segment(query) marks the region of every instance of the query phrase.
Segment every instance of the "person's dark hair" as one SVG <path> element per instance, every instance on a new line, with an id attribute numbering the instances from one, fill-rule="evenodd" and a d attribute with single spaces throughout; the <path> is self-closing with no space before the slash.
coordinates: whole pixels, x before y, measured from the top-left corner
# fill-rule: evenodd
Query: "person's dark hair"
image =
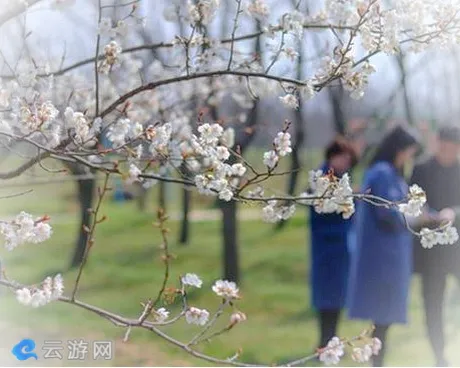
<path id="1" fill-rule="evenodd" d="M 326 147 L 325 154 L 325 160 L 328 161 L 333 157 L 345 153 L 349 154 L 351 158 L 351 166 L 354 167 L 358 161 L 357 152 L 349 141 L 342 137 L 337 137 Z"/>
<path id="2" fill-rule="evenodd" d="M 439 128 L 438 133 L 438 137 L 440 140 L 453 142 L 454 143 L 460 143 L 460 128 L 456 126 L 450 125 L 446 125 Z"/>
<path id="3" fill-rule="evenodd" d="M 375 153 L 373 158 L 370 163 L 370 166 L 378 162 L 384 161 L 390 163 L 394 165 L 396 158 L 397 154 L 402 151 L 413 145 L 415 145 L 419 150 L 421 147 L 419 141 L 415 133 L 407 128 L 401 126 L 397 126 L 388 133 L 385 136 L 378 146 Z"/>

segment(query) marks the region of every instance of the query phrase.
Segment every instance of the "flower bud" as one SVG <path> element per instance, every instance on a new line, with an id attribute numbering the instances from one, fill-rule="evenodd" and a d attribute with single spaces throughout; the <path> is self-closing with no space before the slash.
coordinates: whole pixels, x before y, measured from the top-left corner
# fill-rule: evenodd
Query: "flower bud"
<path id="1" fill-rule="evenodd" d="M 245 314 L 243 312 L 237 311 L 231 315 L 230 320 L 231 325 L 234 325 L 241 322 L 245 321 L 247 318 Z"/>

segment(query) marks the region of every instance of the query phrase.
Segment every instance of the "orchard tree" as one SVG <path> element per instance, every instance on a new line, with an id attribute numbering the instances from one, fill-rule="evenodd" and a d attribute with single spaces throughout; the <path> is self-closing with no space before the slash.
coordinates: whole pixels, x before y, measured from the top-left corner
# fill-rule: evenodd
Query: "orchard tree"
<path id="1" fill-rule="evenodd" d="M 459 3 L 452 1 L 402 0 L 391 6 L 380 0 L 326 0 L 314 11 L 302 12 L 301 1 L 290 4 L 291 10 L 279 14 L 263 0 L 235 0 L 231 17 L 229 36 L 213 39 L 211 30 L 214 23 L 222 21 L 219 0 L 165 1 L 164 16 L 168 22 L 187 24 L 181 35 L 165 38 L 162 42 L 136 44 L 135 31 L 149 22 L 138 12 L 142 1 L 98 1 L 93 56 L 66 66 L 62 59 L 45 58 L 31 48 L 12 63 L 4 59 L 4 73 L 0 89 L 0 142 L 7 147 L 22 141 L 36 148 L 36 155 L 19 166 L 0 174 L 1 181 L 14 178 L 46 159 L 80 165 L 103 177 L 103 184 L 98 188 L 96 201 L 88 211 L 92 215 L 90 224 L 83 229 L 87 234 L 83 258 L 75 280 L 63 280 L 62 275 L 51 275 L 35 285 L 25 285 L 2 276 L 0 282 L 15 294 L 19 303 L 38 308 L 52 302 L 61 302 L 88 310 L 126 330 L 125 341 L 133 329 L 145 329 L 194 356 L 218 364 L 255 366 L 240 360 L 239 352 L 226 359 L 210 356 L 201 351 L 199 345 L 230 330 L 247 319 L 244 313 L 238 309 L 239 289 L 235 282 L 217 279 L 212 288 L 219 306 L 214 314 L 208 312 L 209 306 L 190 306 L 186 295 L 190 288 L 202 286 L 202 280 L 191 270 L 181 270 L 184 276 L 175 284 L 169 277 L 172 257 L 168 245 L 167 215 L 160 209 L 157 217 L 165 276 L 155 296 L 147 290 L 138 318 L 128 318 L 83 302 L 78 298 L 86 264 L 97 241 L 97 228 L 105 222 L 102 203 L 110 188 L 110 178 L 117 178 L 148 187 L 162 182 L 186 187 L 229 204 L 250 203 L 261 207 L 261 220 L 274 223 L 290 218 L 299 206 L 313 206 L 318 213 L 338 213 L 347 219 L 355 212 L 354 201 L 359 200 L 401 212 L 406 217 L 419 216 L 426 199 L 423 189 L 414 184 L 403 202 L 394 202 L 365 193 L 353 192 L 348 175 L 338 178 L 332 173 L 311 172 L 309 192 L 280 195 L 271 193 L 267 187 L 272 177 L 291 174 L 279 170 L 278 163 L 292 153 L 289 121 L 281 121 L 270 146 L 260 159 L 266 167 L 261 172 L 242 155 L 239 136 L 241 116 L 218 121 L 190 110 L 190 105 L 219 107 L 226 99 L 233 99 L 250 113 L 261 99 L 275 96 L 283 104 L 293 109 L 314 98 L 324 88 L 340 86 L 354 98 L 363 97 L 369 77 L 376 71 L 371 64 L 371 57 L 381 52 L 392 56 L 404 51 L 404 55 L 429 48 L 454 46 L 459 37 Z M 52 218 L 22 212 L 13 219 L 0 222 L 0 231 L 7 251 L 29 243 L 42 243 L 52 236 Z M 380 350 L 379 340 L 370 338 L 370 329 L 355 337 L 333 339 L 322 349 L 286 365 L 299 365 L 316 357 L 326 363 L 338 363 L 345 349 L 352 349 L 351 355 L 358 363 L 368 360 Z M 306 73 L 296 73 L 300 47 L 314 32 L 333 34 L 334 47 L 310 64 Z M 26 43 L 28 35 L 40 39 L 23 19 L 36 6 L 51 6 L 62 11 L 79 12 L 72 0 L 45 0 L 32 2 L 22 1 L 21 9 L 9 14 L 21 20 Z M 435 229 L 413 230 L 407 225 L 425 247 L 454 243 L 458 238 L 457 230 L 448 222 Z M 197 334 L 189 341 L 179 341 L 165 331 L 164 326 L 183 323 L 197 324 Z M 162 56 L 143 66 L 138 53 L 153 50 Z M 165 300 L 181 299 L 182 311 L 173 315 L 166 308 Z M 289 65 L 301 79 L 274 73 L 280 63 Z M 257 39 L 268 45 L 262 58 L 250 51 Z M 220 330 L 215 323 L 228 312 L 228 323 Z M 111 148 L 101 148 L 100 137 L 107 137 Z M 255 20 L 261 25 L 257 31 L 246 31 Z M 91 67 L 91 73 L 79 72 L 83 66 Z"/>

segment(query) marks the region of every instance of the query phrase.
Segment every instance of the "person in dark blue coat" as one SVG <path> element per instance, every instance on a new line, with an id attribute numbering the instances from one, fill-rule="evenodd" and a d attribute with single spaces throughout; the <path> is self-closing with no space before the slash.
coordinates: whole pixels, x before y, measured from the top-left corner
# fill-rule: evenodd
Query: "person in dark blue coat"
<path id="1" fill-rule="evenodd" d="M 345 305 L 347 280 L 349 264 L 349 259 L 347 245 L 347 237 L 351 221 L 345 219 L 339 214 L 318 214 L 311 206 L 310 211 L 311 257 L 311 296 L 313 307 L 319 312 L 320 336 L 319 347 L 324 347 L 331 338 L 335 336 L 340 312 Z M 352 168 L 357 163 L 357 155 L 352 146 L 345 140 L 337 137 L 327 148 L 325 154 L 325 161 L 319 169 L 324 173 L 333 170 L 335 175 L 339 177 Z"/>
<path id="2" fill-rule="evenodd" d="M 401 213 L 396 209 L 389 209 L 362 201 L 358 203 L 354 219 L 355 237 L 354 251 L 351 255 L 350 274 L 348 289 L 348 298 L 349 318 L 371 320 L 375 326 L 374 335 L 382 341 L 382 350 L 373 362 L 373 366 L 383 366 L 386 334 L 391 323 L 405 324 L 407 320 L 407 310 L 409 287 L 412 270 L 412 238 Z M 408 187 L 403 176 L 404 166 L 412 160 L 419 147 L 417 139 L 410 131 L 398 126 L 391 131 L 381 142 L 369 167 L 365 172 L 361 191 L 392 201 L 400 201 L 407 197 Z"/>

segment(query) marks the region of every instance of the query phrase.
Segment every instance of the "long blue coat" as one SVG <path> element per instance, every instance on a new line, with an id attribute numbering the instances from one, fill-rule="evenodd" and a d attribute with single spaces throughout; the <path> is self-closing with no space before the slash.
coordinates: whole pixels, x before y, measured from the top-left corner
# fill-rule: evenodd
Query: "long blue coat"
<path id="1" fill-rule="evenodd" d="M 345 220 L 340 214 L 319 214 L 310 206 L 311 261 L 311 298 L 313 306 L 318 310 L 329 309 L 339 309 L 345 307 L 349 264 L 349 256 L 347 247 L 348 233 L 351 223 L 351 219 Z M 326 173 L 328 169 L 327 165 L 322 165 L 321 170 Z"/>
<path id="2" fill-rule="evenodd" d="M 363 202 L 359 202 L 355 216 L 355 232 L 354 237 L 356 244 L 350 249 L 354 249 L 351 256 L 348 298 L 349 317 L 353 319 L 360 319 L 371 320 L 377 324 L 407 323 L 407 307 L 409 287 L 412 268 L 412 241 L 410 232 L 406 228 L 402 215 L 395 209 L 387 209 Z M 406 197 L 408 191 L 408 187 L 403 178 L 391 164 L 384 162 L 378 162 L 368 169 L 364 176 L 363 191 L 369 190 L 373 194 L 389 200 L 400 200 Z"/>

